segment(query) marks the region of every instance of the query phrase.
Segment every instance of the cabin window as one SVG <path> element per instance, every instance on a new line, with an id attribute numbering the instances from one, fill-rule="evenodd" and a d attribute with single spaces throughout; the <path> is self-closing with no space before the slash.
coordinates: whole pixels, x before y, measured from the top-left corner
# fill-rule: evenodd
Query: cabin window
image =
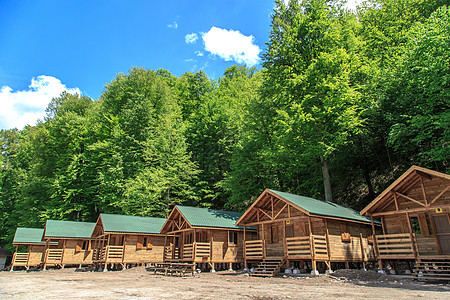
<path id="1" fill-rule="evenodd" d="M 143 238 L 143 243 L 144 247 L 147 247 L 148 242 L 148 238 L 146 237 Z"/>
<path id="2" fill-rule="evenodd" d="M 229 231 L 229 245 L 237 245 L 238 243 L 238 234 L 237 232 Z"/>
<path id="3" fill-rule="evenodd" d="M 286 237 L 289 238 L 294 236 L 293 231 L 293 225 L 287 225 L 286 228 Z"/>
<path id="4" fill-rule="evenodd" d="M 88 250 L 89 245 L 89 241 L 83 241 L 82 248 L 82 250 Z"/>
<path id="5" fill-rule="evenodd" d="M 423 233 L 421 231 L 419 220 L 419 218 L 418 217 L 412 217 L 410 218 L 411 222 L 412 230 L 414 234 L 419 234 Z"/>

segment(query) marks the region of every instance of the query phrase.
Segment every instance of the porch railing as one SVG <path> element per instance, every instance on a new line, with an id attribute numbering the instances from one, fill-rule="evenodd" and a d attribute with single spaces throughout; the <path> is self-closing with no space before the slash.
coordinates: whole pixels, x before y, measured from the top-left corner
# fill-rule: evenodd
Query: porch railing
<path id="1" fill-rule="evenodd" d="M 63 249 L 47 249 L 46 257 L 46 261 L 45 261 L 48 265 L 48 263 L 53 264 L 58 264 L 62 263 L 63 253 Z"/>
<path id="2" fill-rule="evenodd" d="M 185 244 L 183 247 L 183 260 L 191 261 L 198 260 L 208 260 L 211 256 L 211 243 L 209 242 L 195 242 L 191 244 Z"/>
<path id="3" fill-rule="evenodd" d="M 177 247 L 175 247 L 172 245 L 168 246 L 165 246 L 164 249 L 164 261 L 178 260 L 180 257 L 180 249 Z"/>
<path id="4" fill-rule="evenodd" d="M 260 259 L 264 258 L 265 248 L 264 241 L 262 240 L 252 240 L 248 241 L 245 241 L 245 250 L 244 254 L 246 259 Z"/>
<path id="5" fill-rule="evenodd" d="M 415 236 L 408 233 L 404 234 L 397 234 L 377 235 L 375 236 L 378 255 L 380 259 L 396 259 L 400 258 L 409 259 L 415 259 L 414 244 L 414 240 Z"/>
<path id="6" fill-rule="evenodd" d="M 108 260 L 111 259 L 122 259 L 123 257 L 124 246 L 112 246 L 110 245 L 105 247 L 107 247 L 107 256 Z"/>
<path id="7" fill-rule="evenodd" d="M 324 259 L 324 260 L 328 259 L 328 248 L 326 236 L 318 235 L 309 235 L 309 236 L 285 238 L 285 256 L 295 258 L 307 258 Z"/>
<path id="8" fill-rule="evenodd" d="M 29 253 L 15 253 L 12 261 L 14 266 L 24 266 L 28 265 Z"/>

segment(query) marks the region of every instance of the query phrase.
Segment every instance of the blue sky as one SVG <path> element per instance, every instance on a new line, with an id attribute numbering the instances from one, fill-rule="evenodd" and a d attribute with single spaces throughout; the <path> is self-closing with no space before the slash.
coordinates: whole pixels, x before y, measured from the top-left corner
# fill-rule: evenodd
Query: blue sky
<path id="1" fill-rule="evenodd" d="M 219 78 L 227 67 L 236 64 L 260 67 L 259 57 L 264 50 L 269 37 L 270 25 L 274 2 L 270 0 L 229 0 L 225 1 L 181 0 L 177 1 L 99 0 L 0 0 L 0 130 L 15 127 L 20 129 L 27 124 L 34 125 L 37 119 L 42 118 L 48 102 L 65 90 L 81 93 L 94 99 L 98 99 L 105 85 L 113 80 L 119 72 L 125 73 L 134 66 L 154 69 L 165 68 L 178 77 L 187 71 L 194 72 L 201 70 L 214 79 Z"/>

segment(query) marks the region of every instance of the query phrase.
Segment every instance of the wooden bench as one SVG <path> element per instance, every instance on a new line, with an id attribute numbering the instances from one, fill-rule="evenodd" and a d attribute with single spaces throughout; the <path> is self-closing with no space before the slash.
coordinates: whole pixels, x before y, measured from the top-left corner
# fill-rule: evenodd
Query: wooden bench
<path id="1" fill-rule="evenodd" d="M 155 276 L 158 273 L 164 273 L 165 277 L 167 275 L 175 275 L 177 274 L 181 276 L 185 276 L 186 273 L 191 273 L 192 276 L 194 273 L 195 264 L 183 263 L 158 263 L 154 265 L 147 267 L 146 270 L 150 272 L 154 272 Z"/>

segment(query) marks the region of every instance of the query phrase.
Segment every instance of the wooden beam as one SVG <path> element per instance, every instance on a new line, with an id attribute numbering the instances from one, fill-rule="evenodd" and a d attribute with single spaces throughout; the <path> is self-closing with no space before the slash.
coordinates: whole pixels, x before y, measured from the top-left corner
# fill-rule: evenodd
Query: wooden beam
<path id="1" fill-rule="evenodd" d="M 424 178 L 420 177 L 420 183 L 423 196 L 424 200 L 426 206 L 428 206 L 427 196 L 425 191 L 424 182 L 423 184 L 423 179 Z"/>
<path id="2" fill-rule="evenodd" d="M 398 204 L 398 200 L 396 195 L 397 194 L 393 193 L 392 192 L 395 204 L 396 210 L 397 212 L 399 209 Z"/>
<path id="3" fill-rule="evenodd" d="M 287 202 L 280 211 L 275 215 L 274 219 L 276 219 L 280 214 L 287 206 Z"/>
<path id="4" fill-rule="evenodd" d="M 394 194 L 398 194 L 397 195 L 402 197 L 406 199 L 416 203 L 425 207 L 426 207 L 426 204 L 423 203 L 417 200 L 403 194 L 399 192 L 394 192 Z"/>
<path id="5" fill-rule="evenodd" d="M 416 173 L 420 176 L 429 180 L 432 180 L 433 178 L 432 176 L 428 174 L 418 170 L 416 170 Z"/>
<path id="6" fill-rule="evenodd" d="M 272 217 L 263 210 L 260 208 L 258 208 L 259 211 L 263 213 L 271 220 L 273 220 L 273 217 Z"/>
<path id="7" fill-rule="evenodd" d="M 274 203 L 273 198 L 275 197 L 271 196 L 271 209 L 272 221 L 274 218 Z"/>
<path id="8" fill-rule="evenodd" d="M 372 216 L 376 217 L 392 215 L 396 215 L 407 212 L 411 213 L 416 212 L 425 212 L 431 209 L 440 208 L 441 208 L 444 206 L 440 206 L 436 205 L 434 206 L 430 206 L 426 208 L 419 208 L 407 209 L 396 211 L 381 212 L 377 213 L 373 213 Z M 449 207 L 448 203 L 444 208 L 445 207 Z"/>
<path id="9" fill-rule="evenodd" d="M 439 193 L 428 205 L 429 206 L 439 199 L 450 187 L 450 186 L 447 186 L 444 190 Z"/>

